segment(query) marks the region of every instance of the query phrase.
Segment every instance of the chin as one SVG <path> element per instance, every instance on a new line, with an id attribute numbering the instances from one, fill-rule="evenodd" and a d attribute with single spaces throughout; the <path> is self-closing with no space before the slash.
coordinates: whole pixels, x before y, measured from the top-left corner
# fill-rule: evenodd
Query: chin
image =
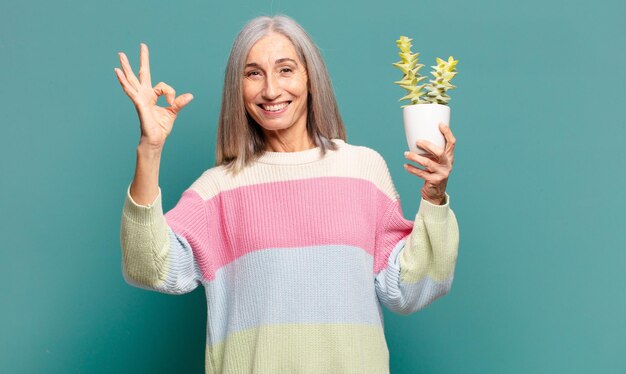
<path id="1" fill-rule="evenodd" d="M 256 117 L 252 117 L 259 126 L 265 130 L 270 131 L 285 130 L 293 127 L 295 123 L 292 122 L 286 123 L 283 121 L 274 121 L 263 119 L 262 115 Z"/>
<path id="2" fill-rule="evenodd" d="M 266 131 L 271 131 L 286 130 L 292 127 L 294 126 L 292 125 L 288 125 L 282 126 L 278 125 L 274 126 L 268 126 L 257 122 L 261 128 L 265 130 Z"/>

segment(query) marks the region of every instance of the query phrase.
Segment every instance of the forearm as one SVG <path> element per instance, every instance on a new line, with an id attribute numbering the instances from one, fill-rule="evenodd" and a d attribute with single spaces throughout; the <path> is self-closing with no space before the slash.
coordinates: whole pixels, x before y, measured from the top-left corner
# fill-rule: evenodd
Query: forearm
<path id="1" fill-rule="evenodd" d="M 400 241 L 389 255 L 387 267 L 376 276 L 377 293 L 382 302 L 391 310 L 400 314 L 409 314 L 421 309 L 448 292 L 452 283 L 458 252 L 459 232 L 456 218 L 449 206 L 449 196 L 443 205 L 435 205 L 426 201 L 422 201 L 411 232 L 405 239 Z M 397 214 L 398 219 L 402 218 Z"/>
<path id="2" fill-rule="evenodd" d="M 159 192 L 159 184 L 158 184 L 161 153 L 162 149 L 154 149 L 140 144 L 137 148 L 137 154 L 135 174 L 130 190 L 130 194 L 132 198 L 137 204 L 147 206 L 153 203 Z"/>
<path id="3" fill-rule="evenodd" d="M 449 279 L 453 276 L 458 254 L 459 233 L 457 220 L 452 210 L 439 206 L 427 206 L 420 206 L 420 211 L 416 217 L 413 230 L 407 241 L 406 249 L 400 254 L 401 276 L 401 281 L 405 283 L 416 283 L 427 277 L 436 282 L 442 282 Z"/>
<path id="4" fill-rule="evenodd" d="M 121 224 L 121 237 L 122 258 L 126 277 L 134 284 L 154 288 L 165 281 L 166 275 L 166 263 L 168 251 L 168 229 L 162 211 L 160 199 L 156 200 L 150 207 L 136 204 L 128 192 L 124 205 Z"/>
<path id="5" fill-rule="evenodd" d="M 180 294 L 189 292 L 197 287 L 200 274 L 195 263 L 191 247 L 185 238 L 174 233 L 169 227 L 162 211 L 161 198 L 159 194 L 151 206 L 137 205 L 130 196 L 128 189 L 123 211 L 121 225 L 121 240 L 123 273 L 124 277 L 129 284 L 142 288 L 170 294 Z"/>

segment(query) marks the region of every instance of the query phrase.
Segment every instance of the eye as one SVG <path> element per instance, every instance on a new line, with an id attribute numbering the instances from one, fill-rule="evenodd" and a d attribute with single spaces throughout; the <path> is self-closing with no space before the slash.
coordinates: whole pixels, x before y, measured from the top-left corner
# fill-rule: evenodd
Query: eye
<path id="1" fill-rule="evenodd" d="M 253 70 L 246 73 L 247 78 L 248 77 L 256 77 L 260 75 L 260 72 L 256 70 Z"/>
<path id="2" fill-rule="evenodd" d="M 293 72 L 293 69 L 289 67 L 283 67 L 281 70 L 281 72 L 289 73 Z"/>

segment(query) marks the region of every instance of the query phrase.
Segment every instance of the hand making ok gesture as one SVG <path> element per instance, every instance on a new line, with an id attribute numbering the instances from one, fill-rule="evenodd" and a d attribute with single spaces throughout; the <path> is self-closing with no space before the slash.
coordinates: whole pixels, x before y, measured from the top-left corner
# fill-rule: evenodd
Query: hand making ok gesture
<path id="1" fill-rule="evenodd" d="M 122 69 L 116 68 L 114 70 L 123 89 L 133 102 L 139 116 L 141 129 L 140 144 L 144 143 L 151 148 L 161 149 L 172 129 L 175 120 L 180 110 L 188 104 L 193 98 L 192 94 L 186 93 L 176 97 L 174 89 L 162 81 L 152 88 L 150 72 L 148 48 L 146 44 L 141 43 L 140 52 L 140 60 L 139 79 L 134 75 L 127 57 L 123 52 L 118 52 Z M 156 104 L 159 96 L 163 95 L 164 94 L 170 107 L 161 107 Z"/>

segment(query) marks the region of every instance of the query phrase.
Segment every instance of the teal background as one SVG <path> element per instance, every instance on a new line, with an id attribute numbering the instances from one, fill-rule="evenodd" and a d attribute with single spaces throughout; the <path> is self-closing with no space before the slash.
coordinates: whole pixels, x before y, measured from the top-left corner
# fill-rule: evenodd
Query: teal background
<path id="1" fill-rule="evenodd" d="M 427 73 L 437 57 L 459 59 L 451 97 L 451 127 L 457 139 L 456 160 L 447 188 L 460 226 L 459 260 L 451 293 L 416 314 L 402 317 L 385 310 L 392 373 L 626 373 L 626 323 L 625 150 L 626 134 L 624 116 L 626 5 L 623 1 L 409 1 L 387 5 L 377 1 L 110 1 L 69 1 L 0 2 L 1 208 L 0 307 L 0 373 L 203 373 L 206 307 L 203 288 L 179 297 L 132 288 L 122 280 L 119 226 L 126 187 L 132 181 L 139 130 L 137 114 L 116 79 L 117 51 L 124 51 L 138 73 L 140 41 L 150 47 L 153 85 L 164 80 L 180 93 L 191 92 L 196 97 L 181 113 L 164 150 L 160 178 L 164 209 L 171 210 L 184 190 L 214 162 L 215 137 L 225 63 L 234 37 L 246 21 L 261 14 L 286 13 L 302 24 L 320 47 L 329 69 L 350 143 L 374 148 L 386 158 L 408 219 L 415 219 L 423 181 L 403 169 L 405 142 L 399 99 L 405 92 L 392 83 L 402 74 L 390 64 L 398 60 L 395 40 L 401 35 L 411 36 Z"/>

